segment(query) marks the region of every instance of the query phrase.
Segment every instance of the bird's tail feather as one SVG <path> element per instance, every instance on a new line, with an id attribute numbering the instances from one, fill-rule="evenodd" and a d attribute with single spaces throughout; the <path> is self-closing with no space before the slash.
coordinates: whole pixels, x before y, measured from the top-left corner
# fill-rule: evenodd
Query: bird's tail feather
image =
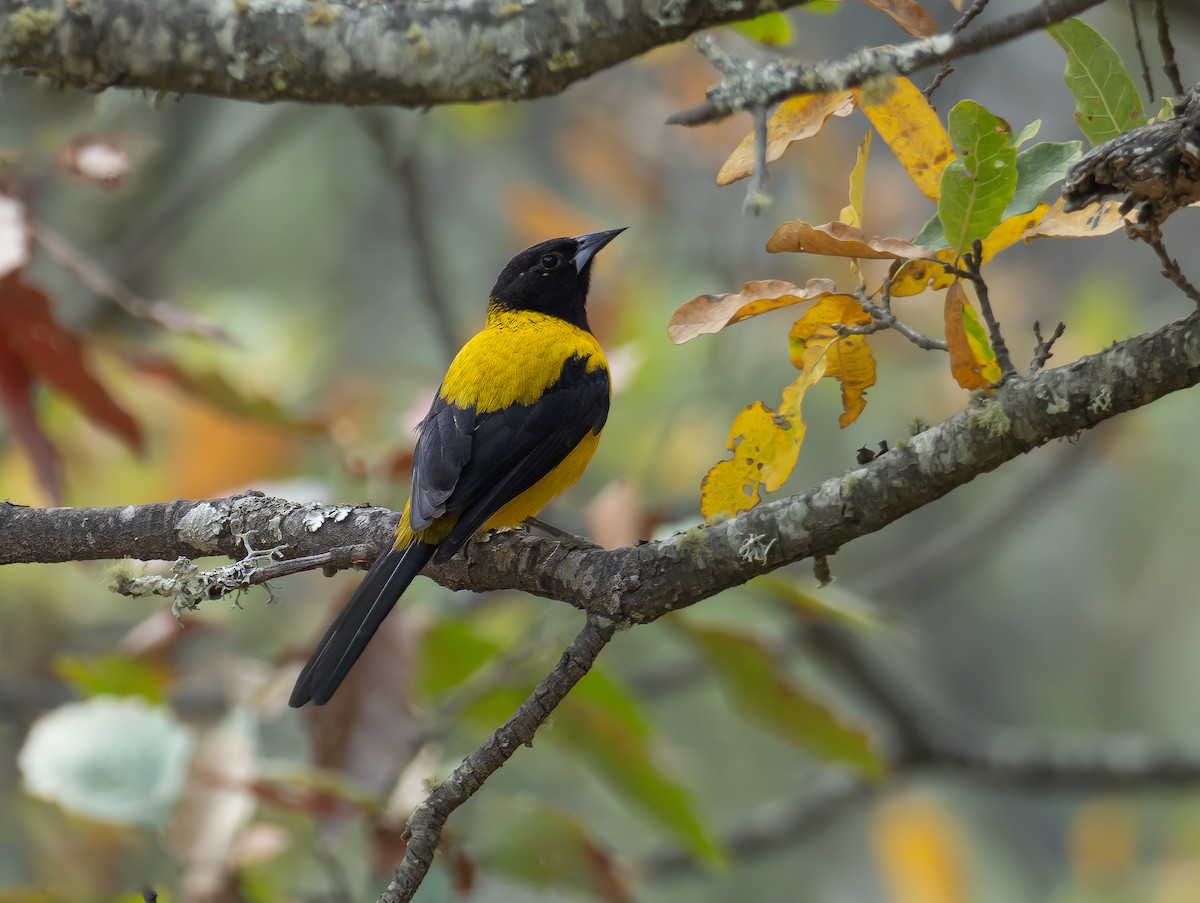
<path id="1" fill-rule="evenodd" d="M 378 557 L 331 625 L 300 674 L 289 700 L 289 706 L 299 707 L 311 700 L 318 706 L 328 701 L 365 648 L 368 642 L 401 595 L 433 555 L 437 545 L 418 541 L 402 549 L 393 547 Z"/>

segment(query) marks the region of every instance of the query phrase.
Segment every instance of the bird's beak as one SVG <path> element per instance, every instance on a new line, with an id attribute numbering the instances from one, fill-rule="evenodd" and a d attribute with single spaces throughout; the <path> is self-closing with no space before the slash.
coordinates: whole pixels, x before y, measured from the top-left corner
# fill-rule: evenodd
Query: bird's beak
<path id="1" fill-rule="evenodd" d="M 582 273 L 586 266 L 596 253 L 627 228 L 627 226 L 611 230 L 595 232 L 577 236 L 573 239 L 577 244 L 577 251 L 572 259 L 578 273 Z"/>

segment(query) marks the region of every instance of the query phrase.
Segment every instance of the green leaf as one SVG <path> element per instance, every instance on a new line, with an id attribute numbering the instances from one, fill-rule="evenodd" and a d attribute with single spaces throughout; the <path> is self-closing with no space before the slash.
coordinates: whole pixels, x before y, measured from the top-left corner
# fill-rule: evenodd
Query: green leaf
<path id="1" fill-rule="evenodd" d="M 40 718 L 32 727 L 17 758 L 26 789 L 32 794 L 58 803 L 67 810 L 101 821 L 125 824 L 163 824 L 181 794 L 193 744 L 192 734 L 167 710 L 134 698 L 98 697 L 84 702 L 65 705 Z"/>
<path id="2" fill-rule="evenodd" d="M 1141 100 L 1133 80 L 1115 49 L 1095 30 L 1078 19 L 1073 18 L 1047 28 L 1048 33 L 1064 50 L 1067 58 L 1064 79 L 1076 102 L 1076 120 L 1081 130 L 1094 146 L 1145 123 L 1145 117 Z"/>
<path id="3" fill-rule="evenodd" d="M 1069 168 L 1081 155 L 1081 141 L 1063 142 L 1042 142 L 1018 153 L 1016 158 L 1017 174 L 1016 187 L 1012 198 L 1002 215 L 1002 220 L 1030 212 L 1040 203 L 1047 189 L 1064 178 Z"/>
<path id="4" fill-rule="evenodd" d="M 964 326 L 968 342 L 981 364 L 981 372 L 988 378 L 994 381 L 1000 378 L 1001 373 L 995 351 L 992 346 L 985 326 L 972 306 L 968 303 L 962 306 Z"/>
<path id="5" fill-rule="evenodd" d="M 766 46 L 783 46 L 789 44 L 792 39 L 790 23 L 784 14 L 776 11 L 767 13 L 752 19 L 734 23 L 733 27 L 743 35 L 751 40 Z"/>
<path id="6" fill-rule="evenodd" d="M 1026 142 L 1036 136 L 1043 122 L 1039 119 L 1032 122 L 1022 129 L 1012 143 L 1014 147 L 1019 148 Z"/>
<path id="7" fill-rule="evenodd" d="M 912 244 L 936 250 L 947 248 L 948 244 L 939 215 L 935 213 L 923 226 L 919 233 L 912 240 Z"/>
<path id="8" fill-rule="evenodd" d="M 802 692 L 778 669 L 769 652 L 758 639 L 750 635 L 719 629 L 688 626 L 685 632 L 697 646 L 739 710 L 744 714 L 805 751 L 846 765 L 865 776 L 876 778 L 882 775 L 883 765 L 874 753 L 866 735 L 841 723 L 828 707 Z"/>
<path id="9" fill-rule="evenodd" d="M 53 665 L 56 674 L 83 698 L 105 695 L 126 697 L 137 696 L 153 703 L 164 702 L 163 678 L 153 665 L 143 660 L 112 654 L 89 657 L 68 656 L 64 654 L 55 657 Z"/>
<path id="10" fill-rule="evenodd" d="M 1160 101 L 1159 109 L 1156 115 L 1151 121 L 1158 122 L 1166 121 L 1175 117 L 1175 100 L 1170 97 L 1162 97 Z"/>
<path id="11" fill-rule="evenodd" d="M 486 825 L 503 826 L 503 830 L 484 830 L 471 844 L 488 870 L 544 889 L 553 886 L 585 892 L 600 899 L 615 900 L 631 899 L 623 878 L 605 845 L 597 839 L 589 823 L 566 810 L 531 799 L 508 798 L 498 801 L 489 796 L 479 822 Z"/>
<path id="12" fill-rule="evenodd" d="M 1016 149 L 1010 144 L 1011 129 L 1005 121 L 995 116 L 975 101 L 963 100 L 952 109 L 948 117 L 948 133 L 959 157 L 944 169 L 941 179 L 938 212 L 949 247 L 961 253 L 973 240 L 987 237 L 1001 221 L 1004 210 L 1014 195 L 1017 180 Z"/>
<path id="13" fill-rule="evenodd" d="M 714 864 L 723 864 L 726 855 L 695 815 L 692 800 L 684 788 L 669 777 L 654 763 L 650 747 L 650 728 L 635 700 L 598 669 L 593 668 L 554 713 L 553 726 L 547 737 L 566 746 L 593 765 L 613 787 L 668 831 L 699 859 Z"/>

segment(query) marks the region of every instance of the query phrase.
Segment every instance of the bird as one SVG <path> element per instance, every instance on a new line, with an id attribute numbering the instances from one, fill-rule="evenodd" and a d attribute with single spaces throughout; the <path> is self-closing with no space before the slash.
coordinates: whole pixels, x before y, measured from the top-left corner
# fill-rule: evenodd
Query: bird
<path id="1" fill-rule="evenodd" d="M 489 295 L 485 325 L 453 358 L 429 411 L 419 426 L 411 470 L 411 491 L 390 547 L 379 555 L 326 632 L 299 675 L 288 703 L 292 707 L 328 702 L 399 598 L 427 562 L 445 563 L 479 531 L 522 523 L 579 480 L 596 448 L 610 408 L 611 384 L 607 360 L 588 324 L 586 302 L 594 256 L 620 233 L 625 227 L 544 241 L 517 254 L 503 267 Z"/>

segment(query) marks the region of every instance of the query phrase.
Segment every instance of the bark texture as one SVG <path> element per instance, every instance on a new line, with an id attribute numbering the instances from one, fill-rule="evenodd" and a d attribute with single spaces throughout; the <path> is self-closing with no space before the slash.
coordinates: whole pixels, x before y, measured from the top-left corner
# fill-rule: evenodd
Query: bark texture
<path id="1" fill-rule="evenodd" d="M 389 104 L 418 107 L 444 103 L 527 98 L 556 94 L 578 79 L 705 28 L 808 2 L 804 0 L 550 0 L 446 0 L 439 2 L 351 0 L 0 0 L 0 67 L 47 76 L 65 85 L 99 91 L 114 86 L 262 101 L 292 100 L 350 105 Z"/>

